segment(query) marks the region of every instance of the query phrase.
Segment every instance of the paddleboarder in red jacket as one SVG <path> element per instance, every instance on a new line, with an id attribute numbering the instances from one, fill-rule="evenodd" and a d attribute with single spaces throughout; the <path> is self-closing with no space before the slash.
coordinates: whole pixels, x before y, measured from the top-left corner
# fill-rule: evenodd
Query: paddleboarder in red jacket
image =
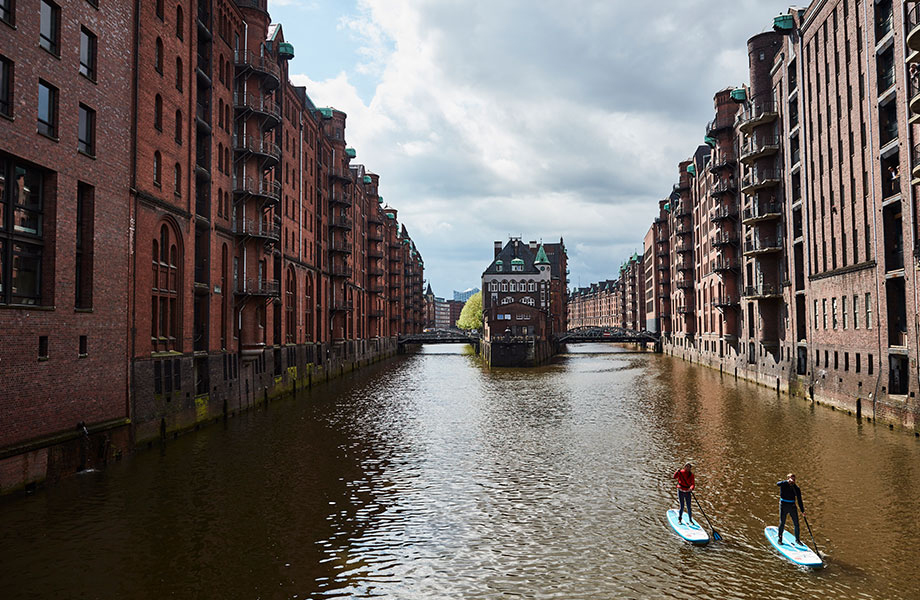
<path id="1" fill-rule="evenodd" d="M 692 470 L 692 464 L 688 462 L 683 468 L 678 470 L 674 473 L 673 478 L 677 480 L 677 484 L 680 507 L 679 512 L 678 522 L 682 524 L 682 515 L 686 507 L 689 522 L 692 524 L 691 493 L 695 488 L 695 479 Z"/>

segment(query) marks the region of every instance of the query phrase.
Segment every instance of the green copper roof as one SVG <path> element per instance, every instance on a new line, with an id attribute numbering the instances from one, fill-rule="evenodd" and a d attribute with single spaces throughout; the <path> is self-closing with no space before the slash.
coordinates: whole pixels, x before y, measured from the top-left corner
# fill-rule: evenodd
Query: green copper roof
<path id="1" fill-rule="evenodd" d="M 379 204 L 383 204 L 384 202 L 384 198 L 382 196 L 378 196 L 378 202 Z"/>
<path id="2" fill-rule="evenodd" d="M 550 263 L 542 245 L 541 245 L 538 250 L 534 263 L 535 265 L 546 264 L 550 264 Z"/>
<path id="3" fill-rule="evenodd" d="M 387 213 L 386 217 L 387 216 L 390 219 L 395 219 L 395 215 L 391 213 Z"/>
<path id="4" fill-rule="evenodd" d="M 732 90 L 730 95 L 732 100 L 736 102 L 742 102 L 746 101 L 747 97 L 746 90 L 743 88 L 737 88 Z"/>
<path id="5" fill-rule="evenodd" d="M 278 48 L 279 56 L 283 59 L 288 60 L 294 58 L 294 48 L 292 44 L 288 42 L 280 42 Z"/>
<path id="6" fill-rule="evenodd" d="M 356 150 L 353 148 L 346 148 L 345 151 L 346 155 L 350 158 L 354 159 L 356 156 Z"/>
<path id="7" fill-rule="evenodd" d="M 501 267 L 503 265 L 503 261 L 501 259 L 497 259 L 495 262 L 495 264 L 497 267 Z"/>
<path id="8" fill-rule="evenodd" d="M 774 17 L 773 30 L 779 32 L 786 32 L 794 29 L 794 17 L 790 14 L 785 14 Z"/>
<path id="9" fill-rule="evenodd" d="M 711 147 L 715 148 L 716 142 L 715 138 L 710 136 L 706 136 L 705 138 L 704 136 L 704 142 Z"/>
<path id="10" fill-rule="evenodd" d="M 364 175 L 363 180 L 364 184 L 368 184 L 372 183 L 372 178 L 368 175 Z"/>
<path id="11" fill-rule="evenodd" d="M 671 208 L 670 203 L 665 203 L 664 206 L 664 210 L 668 212 L 670 212 Z"/>
<path id="12" fill-rule="evenodd" d="M 322 116 L 326 118 L 331 118 L 333 113 L 333 109 L 331 108 L 322 108 L 318 109 Z"/>
<path id="13" fill-rule="evenodd" d="M 519 265 L 524 265 L 524 261 L 519 258 L 515 258 L 511 260 L 511 264 L 516 266 Z"/>
<path id="14" fill-rule="evenodd" d="M 695 165 L 693 164 L 689 164 L 686 169 L 687 173 L 692 174 L 690 175 L 695 175 L 696 171 Z"/>

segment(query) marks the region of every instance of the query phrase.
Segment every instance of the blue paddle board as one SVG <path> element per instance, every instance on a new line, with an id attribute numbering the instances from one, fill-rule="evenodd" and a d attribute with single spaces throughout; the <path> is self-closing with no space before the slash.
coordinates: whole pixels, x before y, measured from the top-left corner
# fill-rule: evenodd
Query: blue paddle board
<path id="1" fill-rule="evenodd" d="M 709 534 L 695 520 L 691 521 L 684 513 L 682 523 L 678 522 L 679 509 L 669 509 L 667 512 L 667 519 L 669 524 L 676 533 L 685 540 L 694 544 L 701 545 L 707 544 L 710 540 Z"/>
<path id="2" fill-rule="evenodd" d="M 767 526 L 764 531 L 766 537 L 777 551 L 794 564 L 811 567 L 823 567 L 823 561 L 817 554 L 804 544 L 795 544 L 794 534 L 787 531 L 783 533 L 783 541 L 781 545 L 778 541 L 778 530 L 776 526 Z"/>

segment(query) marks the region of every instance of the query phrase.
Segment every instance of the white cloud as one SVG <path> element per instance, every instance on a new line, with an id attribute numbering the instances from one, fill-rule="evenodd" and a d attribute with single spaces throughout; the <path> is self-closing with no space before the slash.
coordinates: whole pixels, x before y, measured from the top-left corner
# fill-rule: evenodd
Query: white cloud
<path id="1" fill-rule="evenodd" d="M 354 76 L 372 74 L 378 81 L 372 100 L 363 103 L 346 72 L 326 81 L 312 81 L 306 74 L 293 77 L 319 105 L 334 105 L 348 114 L 347 136 L 361 163 L 381 176 L 381 189 L 419 245 L 437 294 L 476 285 L 491 256 L 493 239 L 505 239 L 509 233 L 550 241 L 565 236 L 576 283 L 613 277 L 623 258 L 640 247 L 660 197 L 666 195 L 676 177 L 678 161 L 691 155 L 702 139 L 704 126 L 713 115 L 712 96 L 719 89 L 745 81 L 747 69 L 746 39 L 762 30 L 786 5 L 758 0 L 662 1 L 654 5 L 613 0 L 585 0 L 564 4 L 535 0 L 443 2 L 432 0 L 359 0 L 358 13 L 340 21 L 340 28 L 361 42 L 360 64 L 354 66 Z"/>

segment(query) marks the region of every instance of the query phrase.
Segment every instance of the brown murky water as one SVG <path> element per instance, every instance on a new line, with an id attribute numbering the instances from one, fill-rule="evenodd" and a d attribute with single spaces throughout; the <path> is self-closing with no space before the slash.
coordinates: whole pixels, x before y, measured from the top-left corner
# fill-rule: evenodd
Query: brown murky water
<path id="1" fill-rule="evenodd" d="M 458 346 L 426 347 L 423 352 L 391 362 L 177 440 L 101 472 L 83 474 L 34 495 L 0 501 L 0 598 L 390 598 L 394 599 L 825 598 L 920 598 L 920 549 L 914 527 L 920 507 L 920 440 L 819 407 L 662 356 L 621 353 L 612 347 L 584 345 L 542 370 L 489 372 Z M 797 471 L 811 525 L 828 566 L 820 571 L 802 570 L 779 558 L 763 537 L 763 527 L 777 519 L 777 480 L 790 470 Z M 663 512 L 676 503 L 670 472 L 688 458 L 697 465 L 698 497 L 725 540 L 702 548 L 688 546 L 667 528 Z"/>

